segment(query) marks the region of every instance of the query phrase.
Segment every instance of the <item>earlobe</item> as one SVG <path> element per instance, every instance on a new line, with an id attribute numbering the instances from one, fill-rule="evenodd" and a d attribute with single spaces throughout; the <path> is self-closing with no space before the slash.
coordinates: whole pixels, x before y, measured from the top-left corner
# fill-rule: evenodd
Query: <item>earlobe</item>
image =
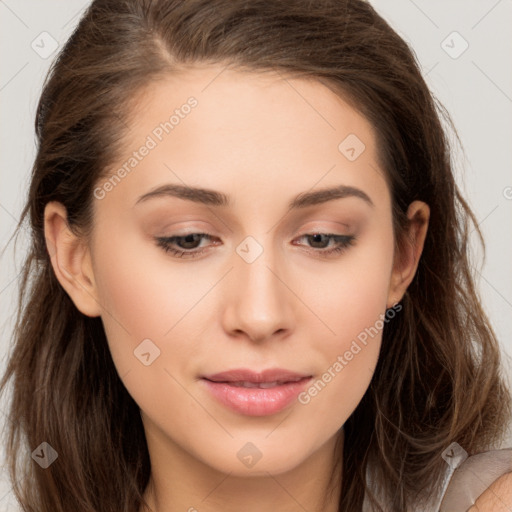
<path id="1" fill-rule="evenodd" d="M 400 252 L 396 254 L 391 278 L 388 296 L 388 308 L 401 300 L 409 285 L 412 281 L 416 272 L 420 258 L 422 253 L 427 232 L 430 213 L 430 209 L 428 205 L 421 201 L 415 201 L 410 204 L 407 212 L 407 216 L 409 220 L 409 227 L 403 243 Z"/>
<path id="2" fill-rule="evenodd" d="M 76 306 L 84 314 L 91 317 L 101 316 L 101 309 L 97 297 L 89 249 L 85 241 L 71 231 L 67 222 L 67 215 L 66 208 L 60 203 L 53 201 L 46 204 L 44 216 L 44 229 L 47 248 L 56 277 Z"/>

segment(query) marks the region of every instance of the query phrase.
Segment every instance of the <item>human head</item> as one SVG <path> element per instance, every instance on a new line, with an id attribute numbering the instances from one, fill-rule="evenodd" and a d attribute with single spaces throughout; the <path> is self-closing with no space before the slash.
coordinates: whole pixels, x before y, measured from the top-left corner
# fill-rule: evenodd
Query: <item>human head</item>
<path id="1" fill-rule="evenodd" d="M 98 320 L 83 317 L 63 294 L 50 270 L 50 263 L 44 237 L 44 208 L 51 200 L 65 205 L 71 229 L 84 238 L 93 233 L 93 191 L 101 181 L 100 173 L 109 169 L 126 148 L 125 129 L 135 122 L 137 92 L 152 81 L 160 81 L 184 64 L 225 63 L 234 68 L 262 72 L 279 70 L 283 75 L 313 78 L 340 95 L 341 99 L 362 115 L 375 131 L 375 149 L 389 187 L 390 210 L 397 255 L 406 247 L 407 209 L 416 199 L 430 205 L 429 230 L 415 280 L 410 282 L 403 304 L 403 311 L 384 333 L 381 354 L 372 385 L 352 417 L 346 423 L 347 436 L 358 440 L 350 446 L 374 446 L 374 457 L 391 457 L 391 450 L 373 440 L 371 429 L 361 428 L 361 418 L 370 415 L 380 437 L 387 428 L 403 427 L 407 391 L 404 386 L 415 378 L 415 360 L 424 352 L 437 351 L 437 367 L 454 358 L 447 353 L 461 349 L 461 340 L 446 348 L 447 333 L 461 328 L 460 317 L 453 316 L 457 295 L 458 266 L 464 259 L 465 244 L 456 245 L 462 234 L 456 210 L 458 197 L 436 107 L 407 46 L 365 2 L 320 2 L 313 13 L 309 4 L 295 3 L 292 17 L 290 5 L 252 3 L 249 9 L 232 2 L 217 2 L 214 18 L 202 2 L 176 5 L 168 2 L 94 2 L 61 56 L 40 102 L 38 125 L 40 143 L 28 210 L 35 230 L 35 260 L 46 263 L 46 278 L 61 302 L 45 299 L 52 304 L 61 304 L 71 332 L 87 333 L 75 349 L 87 355 L 86 341 L 93 337 L 100 353 L 106 354 L 106 341 Z M 102 373 L 103 364 L 95 360 L 96 375 L 113 394 L 124 393 L 113 367 Z M 419 385 L 418 416 L 430 408 L 427 379 Z M 274 21 L 278 18 L 295 24 L 288 30 Z M 304 44 L 304 30 L 305 26 L 316 36 Z M 441 373 L 446 387 L 453 385 L 451 375 Z M 389 390 L 391 376 L 403 384 Z M 356 447 L 345 459 L 355 461 Z M 398 401 L 402 408 L 394 412 L 391 405 Z M 383 418 L 390 419 L 391 427 L 382 425 Z M 405 361 L 403 366 L 396 369 L 395 360 Z M 475 306 L 470 295 L 465 307 Z M 361 478 L 362 463 L 354 479 Z M 196 31 L 200 21 L 203 32 Z M 82 385 L 89 381 L 84 374 Z M 89 46 L 94 39 L 94 50 Z"/>

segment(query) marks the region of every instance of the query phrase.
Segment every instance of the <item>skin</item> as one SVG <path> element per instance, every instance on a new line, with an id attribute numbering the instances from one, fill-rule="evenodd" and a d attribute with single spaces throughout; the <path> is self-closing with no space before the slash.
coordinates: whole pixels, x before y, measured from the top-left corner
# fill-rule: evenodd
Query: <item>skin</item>
<path id="1" fill-rule="evenodd" d="M 322 504 L 333 465 L 334 442 L 367 389 L 380 353 L 380 330 L 308 404 L 296 402 L 277 414 L 254 418 L 227 409 L 208 393 L 199 376 L 235 368 L 283 368 L 320 378 L 365 329 L 374 326 L 387 309 L 401 300 L 416 271 L 428 226 L 429 207 L 417 200 L 408 207 L 410 243 L 400 255 L 394 252 L 390 194 L 378 162 L 374 129 L 365 118 L 318 81 L 286 78 L 277 73 L 245 73 L 216 66 L 203 66 L 151 83 L 137 99 L 125 141 L 126 151 L 111 169 L 113 173 L 173 111 L 194 95 L 199 104 L 103 199 L 94 199 L 94 225 L 91 239 L 76 238 L 66 226 L 66 210 L 57 202 L 48 203 L 45 212 L 45 234 L 57 278 L 82 314 L 102 317 L 112 356 L 121 379 L 141 410 L 152 466 L 152 477 L 145 495 L 153 512 L 200 511 L 256 511 L 338 510 L 339 488 Z M 232 198 L 232 206 L 208 206 L 173 197 L 158 197 L 134 205 L 142 194 L 167 182 L 223 191 Z M 343 184 L 361 189 L 370 197 L 373 207 L 359 197 L 346 197 L 288 212 L 288 202 L 300 193 Z M 197 258 L 176 258 L 159 247 L 153 238 L 205 232 L 213 237 L 197 243 L 204 252 Z M 355 244 L 330 257 L 319 254 L 337 245 L 334 239 L 317 242 L 303 235 L 320 232 L 356 236 Z M 148 337 L 160 349 L 160 355 L 147 367 L 134 356 L 134 349 Z M 351 162 L 337 148 L 350 133 L 365 143 L 365 150 Z M 250 264 L 235 249 L 250 235 L 264 251 Z M 262 456 L 250 469 L 236 455 L 250 441 Z"/>
<path id="2" fill-rule="evenodd" d="M 512 509 L 512 473 L 508 473 L 498 479 L 476 500 L 475 504 L 467 512 L 510 512 Z"/>

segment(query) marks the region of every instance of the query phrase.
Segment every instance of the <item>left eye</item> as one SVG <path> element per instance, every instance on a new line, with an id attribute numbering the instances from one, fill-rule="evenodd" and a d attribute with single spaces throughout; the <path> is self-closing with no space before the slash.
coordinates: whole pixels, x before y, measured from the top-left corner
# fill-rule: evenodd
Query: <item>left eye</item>
<path id="1" fill-rule="evenodd" d="M 305 238 L 314 244 L 319 244 L 323 247 L 313 247 L 321 250 L 313 251 L 323 255 L 327 255 L 340 253 L 353 244 L 355 240 L 355 236 L 351 235 L 343 235 L 319 233 L 312 234 L 307 234 L 303 235 L 298 239 Z M 327 247 L 330 241 L 334 241 L 334 245 L 331 249 L 325 250 L 324 243 L 327 242 Z"/>
<path id="2" fill-rule="evenodd" d="M 157 244 L 161 248 L 166 252 L 171 254 L 176 257 L 195 257 L 201 255 L 205 249 L 195 250 L 202 239 L 212 240 L 213 236 L 203 233 L 191 233 L 186 235 L 166 237 L 155 237 Z M 354 243 L 356 238 L 352 235 L 342 235 L 322 233 L 314 233 L 312 234 L 306 234 L 298 237 L 299 240 L 305 238 L 314 245 L 308 249 L 316 254 L 324 256 L 341 253 Z M 326 249 L 331 241 L 334 241 L 334 248 Z"/>

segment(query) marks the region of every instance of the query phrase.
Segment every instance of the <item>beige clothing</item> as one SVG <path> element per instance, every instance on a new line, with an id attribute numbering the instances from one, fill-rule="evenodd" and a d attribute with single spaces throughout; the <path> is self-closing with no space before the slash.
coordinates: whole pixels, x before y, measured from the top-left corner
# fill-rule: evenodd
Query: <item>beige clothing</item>
<path id="1" fill-rule="evenodd" d="M 459 453 L 456 447 L 442 454 L 447 462 L 447 468 L 440 495 L 433 499 L 428 508 L 414 509 L 410 512 L 467 512 L 481 495 L 496 481 L 502 476 L 508 473 L 512 473 L 512 447 L 484 452 L 468 457 L 462 449 Z M 363 504 L 363 512 L 373 512 L 366 497 Z M 371 477 L 368 480 L 371 486 Z M 461 447 L 455 444 L 459 449 Z"/>

